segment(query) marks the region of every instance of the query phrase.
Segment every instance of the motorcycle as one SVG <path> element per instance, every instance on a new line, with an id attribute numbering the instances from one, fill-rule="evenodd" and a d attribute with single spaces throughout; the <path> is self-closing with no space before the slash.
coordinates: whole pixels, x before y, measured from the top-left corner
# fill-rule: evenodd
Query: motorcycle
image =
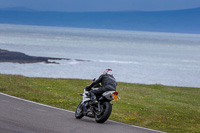
<path id="1" fill-rule="evenodd" d="M 78 119 L 80 119 L 85 116 L 93 118 L 95 118 L 95 121 L 98 123 L 104 123 L 109 117 L 112 111 L 112 104 L 109 103 L 113 100 L 118 101 L 119 97 L 118 96 L 118 92 L 116 91 L 108 91 L 104 92 L 101 96 L 97 96 L 97 100 L 98 102 L 97 104 L 93 104 L 91 99 L 89 95 L 89 92 L 84 89 L 84 93 L 83 94 L 79 94 L 83 97 L 82 101 L 78 106 L 75 112 L 75 117 Z M 91 89 L 95 89 L 97 88 L 93 88 Z"/>

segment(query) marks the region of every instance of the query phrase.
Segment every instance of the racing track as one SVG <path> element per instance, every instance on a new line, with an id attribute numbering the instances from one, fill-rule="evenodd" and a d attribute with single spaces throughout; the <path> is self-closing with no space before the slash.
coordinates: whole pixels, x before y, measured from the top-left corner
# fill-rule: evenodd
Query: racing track
<path id="1" fill-rule="evenodd" d="M 37 103 L 22 99 L 1 93 L 0 94 L 0 133 L 162 133 L 164 132 L 149 129 L 135 126 L 116 122 L 112 121 L 108 121 L 103 124 L 99 124 L 94 121 L 94 119 L 89 118 L 85 117 L 79 120 L 74 118 L 74 112 L 69 111 L 62 109 L 57 108 L 50 106 Z"/>

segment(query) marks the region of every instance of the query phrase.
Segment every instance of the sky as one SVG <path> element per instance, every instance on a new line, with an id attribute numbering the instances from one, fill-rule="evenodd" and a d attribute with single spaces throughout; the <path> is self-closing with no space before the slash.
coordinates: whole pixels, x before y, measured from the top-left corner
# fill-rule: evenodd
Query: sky
<path id="1" fill-rule="evenodd" d="M 0 8 L 22 7 L 29 8 L 41 11 L 55 11 L 74 12 L 78 12 L 99 11 L 133 11 L 137 10 L 142 11 L 152 11 L 171 10 L 175 10 L 184 9 L 195 8 L 200 7 L 200 0 L 0 0 Z"/>

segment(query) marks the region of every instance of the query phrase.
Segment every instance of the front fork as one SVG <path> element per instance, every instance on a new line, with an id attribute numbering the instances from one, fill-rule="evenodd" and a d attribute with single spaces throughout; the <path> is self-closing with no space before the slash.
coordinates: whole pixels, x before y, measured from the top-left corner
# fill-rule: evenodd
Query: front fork
<path id="1" fill-rule="evenodd" d="M 101 109 L 100 102 L 98 102 L 98 112 L 101 112 Z"/>
<path id="2" fill-rule="evenodd" d="M 84 116 L 86 116 L 88 112 L 87 107 L 86 109 L 86 104 L 88 103 L 83 103 L 83 112 Z"/>

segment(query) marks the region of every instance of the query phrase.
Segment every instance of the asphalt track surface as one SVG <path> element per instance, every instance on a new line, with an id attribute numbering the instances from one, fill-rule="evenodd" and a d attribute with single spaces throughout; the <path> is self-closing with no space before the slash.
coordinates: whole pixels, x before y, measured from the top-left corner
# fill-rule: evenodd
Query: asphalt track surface
<path id="1" fill-rule="evenodd" d="M 132 125 L 125 124 L 109 120 L 102 124 L 96 123 L 94 119 L 85 117 L 79 120 L 74 117 L 74 112 L 69 111 L 38 103 L 33 102 L 15 97 L 1 93 L 0 94 L 0 133 L 162 133 L 164 132 L 149 129 Z"/>

